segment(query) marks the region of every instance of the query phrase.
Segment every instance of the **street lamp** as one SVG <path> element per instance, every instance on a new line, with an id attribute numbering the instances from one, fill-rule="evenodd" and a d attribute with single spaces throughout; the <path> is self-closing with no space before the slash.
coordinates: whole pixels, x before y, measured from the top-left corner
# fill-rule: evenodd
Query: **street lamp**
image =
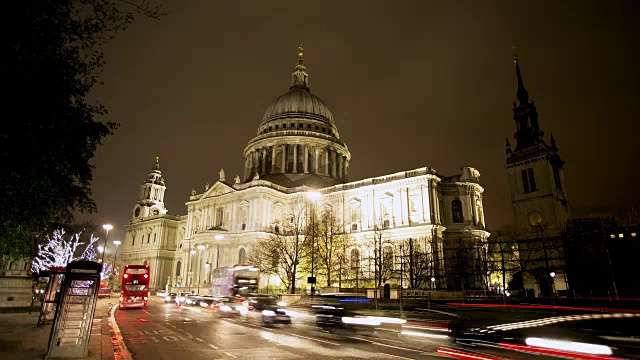
<path id="1" fill-rule="evenodd" d="M 220 267 L 219 266 L 220 249 L 220 245 L 218 242 L 216 245 L 217 249 L 216 250 L 216 268 Z M 224 239 L 224 236 L 220 234 L 218 234 L 214 236 L 215 240 L 220 241 Z"/>
<path id="2" fill-rule="evenodd" d="M 311 275 L 311 296 L 314 296 L 315 292 L 315 288 L 316 280 L 314 274 L 315 252 L 315 216 L 316 208 L 315 210 L 316 201 L 321 198 L 321 194 L 316 191 L 311 191 L 306 193 L 307 198 L 313 201 L 314 205 L 312 211 L 312 244 Z"/>
<path id="3" fill-rule="evenodd" d="M 116 247 L 114 258 L 114 266 L 116 266 L 117 256 L 118 247 L 121 243 L 122 242 L 118 240 L 114 240 L 113 243 Z"/>
<path id="4" fill-rule="evenodd" d="M 198 268 L 197 287 L 197 293 L 199 294 L 200 281 L 201 265 L 201 254 L 200 252 L 198 259 Z M 203 245 L 198 245 L 197 248 L 197 249 L 201 251 L 206 247 Z"/>
<path id="5" fill-rule="evenodd" d="M 104 245 L 104 249 L 106 250 L 108 237 L 109 231 L 113 229 L 113 226 L 109 224 L 105 224 L 102 226 L 106 233 Z M 104 262 L 104 255 L 106 251 L 103 251 L 102 256 L 102 262 Z"/>
<path id="6" fill-rule="evenodd" d="M 97 248 L 98 252 L 102 254 L 103 252 L 104 254 L 104 247 L 102 246 L 98 246 Z M 102 259 L 98 259 L 99 262 L 102 262 Z"/>

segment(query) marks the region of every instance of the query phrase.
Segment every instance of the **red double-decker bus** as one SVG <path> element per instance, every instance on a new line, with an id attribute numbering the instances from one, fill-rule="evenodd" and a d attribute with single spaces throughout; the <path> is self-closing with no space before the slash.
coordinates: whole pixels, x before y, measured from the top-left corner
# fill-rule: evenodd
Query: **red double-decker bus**
<path id="1" fill-rule="evenodd" d="M 120 309 L 133 307 L 146 308 L 149 294 L 150 270 L 148 265 L 125 265 L 122 275 L 122 285 L 119 300 L 119 307 Z"/>

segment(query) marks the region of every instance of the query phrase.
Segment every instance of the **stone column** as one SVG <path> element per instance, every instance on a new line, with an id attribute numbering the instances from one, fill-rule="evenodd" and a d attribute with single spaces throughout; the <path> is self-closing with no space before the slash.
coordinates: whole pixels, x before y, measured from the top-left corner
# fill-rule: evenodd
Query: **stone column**
<path id="1" fill-rule="evenodd" d="M 319 172 L 319 167 L 318 169 L 319 164 L 318 157 L 319 150 L 316 146 L 314 154 L 314 163 L 315 173 L 318 174 Z"/>
<path id="2" fill-rule="evenodd" d="M 266 168 L 266 160 L 267 150 L 263 148 L 262 150 L 261 148 L 262 158 L 262 165 L 261 174 L 265 174 Z"/>
<path id="3" fill-rule="evenodd" d="M 293 173 L 297 173 L 298 155 L 297 148 L 298 150 L 298 145 L 296 144 L 297 145 L 292 145 L 293 147 Z"/>
<path id="4" fill-rule="evenodd" d="M 324 168 L 324 170 L 323 172 L 328 175 L 329 173 L 329 151 L 327 150 L 322 150 L 325 154 L 325 164 L 323 164 Z"/>
<path id="5" fill-rule="evenodd" d="M 336 162 L 337 160 L 337 152 L 331 150 L 332 162 L 331 176 L 336 177 L 337 177 L 337 172 L 336 174 L 337 166 Z"/>
<path id="6" fill-rule="evenodd" d="M 287 145 L 282 145 L 282 150 L 283 154 L 282 159 L 282 167 L 281 172 L 284 173 L 286 172 L 286 161 L 287 149 Z"/>
<path id="7" fill-rule="evenodd" d="M 303 161 L 304 165 L 304 173 L 309 173 L 308 168 L 309 158 L 309 154 L 308 145 L 304 145 L 304 157 Z"/>
<path id="8" fill-rule="evenodd" d="M 343 179 L 343 174 L 342 176 L 343 170 L 343 158 L 341 154 L 339 153 L 337 153 L 338 169 L 338 173 L 336 177 L 341 180 Z"/>
<path id="9" fill-rule="evenodd" d="M 275 164 L 276 156 L 276 146 L 272 146 L 271 148 L 272 154 L 271 165 L 271 169 L 270 173 L 274 173 Z"/>

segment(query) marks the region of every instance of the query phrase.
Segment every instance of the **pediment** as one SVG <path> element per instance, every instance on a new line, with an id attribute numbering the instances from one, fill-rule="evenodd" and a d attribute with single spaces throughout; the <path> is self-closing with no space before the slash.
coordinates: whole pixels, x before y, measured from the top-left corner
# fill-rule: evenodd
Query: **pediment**
<path id="1" fill-rule="evenodd" d="M 237 191 L 232 187 L 224 182 L 218 181 L 211 187 L 206 191 L 202 198 L 207 198 L 216 197 Z"/>

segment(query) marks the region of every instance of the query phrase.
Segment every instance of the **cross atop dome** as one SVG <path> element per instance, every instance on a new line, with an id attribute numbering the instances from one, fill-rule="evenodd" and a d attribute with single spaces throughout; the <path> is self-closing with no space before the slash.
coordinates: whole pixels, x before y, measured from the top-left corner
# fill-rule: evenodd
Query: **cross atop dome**
<path id="1" fill-rule="evenodd" d="M 299 45 L 298 48 L 298 62 L 299 64 L 303 64 L 303 60 L 304 50 L 303 45 Z"/>
<path id="2" fill-rule="evenodd" d="M 309 91 L 308 78 L 308 74 L 305 66 L 303 62 L 304 49 L 302 45 L 298 45 L 298 58 L 296 66 L 292 75 L 292 84 L 290 88 L 291 90 L 296 89 L 300 89 Z"/>

